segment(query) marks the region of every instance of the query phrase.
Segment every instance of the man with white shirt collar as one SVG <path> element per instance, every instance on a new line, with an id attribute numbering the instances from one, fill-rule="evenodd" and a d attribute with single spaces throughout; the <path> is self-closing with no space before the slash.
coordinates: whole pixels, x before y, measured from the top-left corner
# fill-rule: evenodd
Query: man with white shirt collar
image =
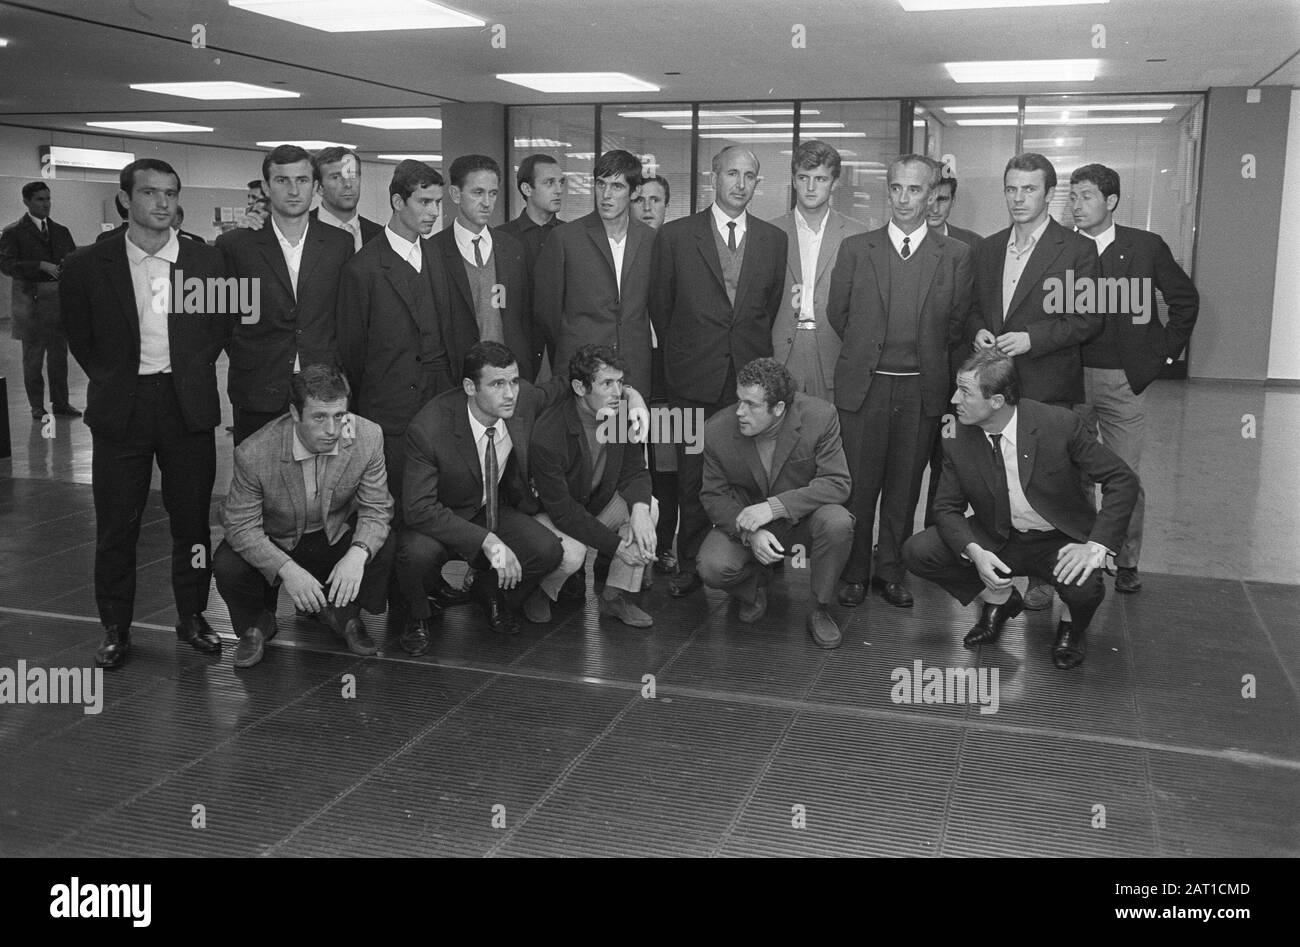
<path id="1" fill-rule="evenodd" d="M 260 294 L 260 318 L 255 322 L 238 324 L 230 349 L 228 392 L 234 411 L 234 442 L 237 446 L 250 434 L 288 410 L 291 378 L 305 364 L 337 364 L 335 327 L 337 292 L 341 270 L 354 253 L 354 241 L 348 233 L 309 218 L 313 175 L 311 156 L 297 145 L 279 145 L 264 157 L 263 175 L 271 207 L 270 223 L 257 230 L 238 228 L 221 235 L 215 244 L 223 253 L 230 276 L 254 280 Z"/>
<path id="2" fill-rule="evenodd" d="M 933 439 L 949 400 L 949 354 L 961 345 L 969 305 L 972 280 L 968 247 L 959 241 L 932 232 L 925 223 L 933 172 L 926 158 L 911 153 L 892 160 L 887 171 L 887 195 L 892 217 L 885 227 L 843 240 L 832 274 L 827 305 L 827 321 L 843 342 L 835 370 L 834 394 L 853 483 L 849 509 L 856 517 L 853 551 L 844 571 L 840 603 L 853 608 L 865 599 L 867 578 L 894 607 L 913 607 L 913 597 L 906 587 L 900 547 L 911 531 L 912 516 Z M 880 501 L 879 543 L 872 567 L 872 539 L 878 497 Z"/>
<path id="3" fill-rule="evenodd" d="M 383 229 L 381 225 L 361 216 L 357 211 L 360 195 L 361 164 L 356 153 L 339 146 L 333 146 L 320 151 L 311 159 L 316 192 L 321 198 L 321 204 L 310 212 L 312 218 L 346 231 L 353 238 L 354 248 L 357 252 Z"/>
<path id="4" fill-rule="evenodd" d="M 959 369 L 957 390 L 952 398 L 960 424 L 954 438 L 944 438 L 944 468 L 935 507 L 937 524 L 907 540 L 902 551 L 909 571 L 939 585 L 965 605 L 978 598 L 981 616 L 963 639 L 968 649 L 997 641 L 1007 620 L 1019 614 L 1025 603 L 1012 578 L 1024 574 L 1051 583 L 1062 598 L 1063 610 L 1051 651 L 1057 669 L 1075 668 L 1085 660 L 1087 629 L 1106 592 L 1101 578 L 1106 556 L 1119 549 L 1141 486 L 1135 473 L 1115 454 L 1101 445 L 1074 412 L 1020 397 L 1018 374 L 1013 360 L 993 346 L 972 355 Z M 1103 485 L 1103 500 L 1099 513 L 1078 485 L 1082 474 Z"/>
<path id="5" fill-rule="evenodd" d="M 772 354 L 772 325 L 782 300 L 788 243 L 785 231 L 746 212 L 759 184 L 759 161 L 748 148 L 731 144 L 712 158 L 713 201 L 705 211 L 664 224 L 653 246 L 650 315 L 664 355 L 665 377 L 672 407 L 708 417 L 735 402 L 737 368 Z M 701 586 L 695 560 L 711 525 L 700 498 L 703 474 L 702 454 L 688 453 L 685 442 L 677 445 L 680 494 L 680 524 L 677 543 L 678 569 L 669 591 L 680 598 Z"/>
<path id="6" fill-rule="evenodd" d="M 107 635 L 95 658 L 98 667 L 114 668 L 122 664 L 129 650 L 136 584 L 136 548 L 156 458 L 171 535 L 171 582 L 178 613 L 177 638 L 204 654 L 219 654 L 221 641 L 204 620 L 210 586 L 209 509 L 216 468 L 214 428 L 222 420 L 214 364 L 229 339 L 237 314 L 203 310 L 212 293 L 186 294 L 185 312 L 174 311 L 174 280 L 220 282 L 227 275 L 220 252 L 200 242 L 179 239 L 171 227 L 180 191 L 180 178 L 168 163 L 155 159 L 139 159 L 120 171 L 121 200 L 128 208 L 128 230 L 73 253 L 65 262 L 60 283 L 60 307 L 71 350 L 90 380 L 85 420 L 92 433 L 92 482 L 96 512 L 95 599 Z"/>
<path id="7" fill-rule="evenodd" d="M 1085 402 L 1076 406 L 1089 429 L 1135 471 L 1139 471 L 1143 439 L 1145 389 L 1185 347 L 1199 315 L 1199 295 L 1190 278 L 1176 262 L 1166 242 L 1153 232 L 1117 225 L 1112 218 L 1120 200 L 1120 177 L 1115 171 L 1097 163 L 1077 168 L 1070 177 L 1070 204 L 1076 229 L 1096 242 L 1101 277 L 1144 287 L 1144 310 L 1106 314 L 1104 330 L 1082 346 Z M 1137 567 L 1141 546 L 1145 496 L 1140 493 L 1117 561 L 1116 591 L 1130 593 L 1141 590 Z M 1157 288 L 1165 300 L 1168 320 L 1161 322 L 1153 294 Z"/>
<path id="8" fill-rule="evenodd" d="M 944 176 L 940 165 L 938 183 L 932 188 L 927 215 L 927 225 L 943 236 L 952 236 L 974 249 L 982 239 L 977 233 L 951 224 L 949 218 L 956 202 L 958 182 L 954 176 Z"/>

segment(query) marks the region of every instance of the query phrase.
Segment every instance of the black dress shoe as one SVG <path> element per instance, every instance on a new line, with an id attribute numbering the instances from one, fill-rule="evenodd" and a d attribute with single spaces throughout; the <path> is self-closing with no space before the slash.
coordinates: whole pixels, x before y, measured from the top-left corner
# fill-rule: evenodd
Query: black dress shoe
<path id="1" fill-rule="evenodd" d="M 431 644 L 431 634 L 430 619 L 414 619 L 408 625 L 406 630 L 399 639 L 402 647 L 410 656 L 419 656 L 427 652 Z"/>
<path id="2" fill-rule="evenodd" d="M 342 629 L 342 636 L 350 651 L 355 654 L 362 656 L 371 656 L 376 654 L 378 649 L 368 634 L 367 630 L 360 616 L 353 613 L 344 623 Z"/>
<path id="3" fill-rule="evenodd" d="M 76 408 L 69 404 L 62 404 L 60 405 L 53 405 L 52 412 L 55 416 L 74 418 L 82 417 L 82 412 Z"/>
<path id="4" fill-rule="evenodd" d="M 1142 587 L 1142 583 L 1139 577 L 1136 567 L 1118 567 L 1114 586 L 1117 593 L 1137 593 Z"/>
<path id="5" fill-rule="evenodd" d="M 517 634 L 519 629 L 516 618 L 510 611 L 503 598 L 496 591 L 487 596 L 484 606 L 490 629 L 495 633 L 510 635 Z"/>
<path id="6" fill-rule="evenodd" d="M 585 601 L 586 593 L 586 571 L 584 567 L 568 577 L 561 587 L 558 596 L 558 601 L 571 602 L 580 602 Z"/>
<path id="7" fill-rule="evenodd" d="M 45 416 L 45 411 L 43 407 L 31 407 L 31 417 L 35 420 L 43 420 Z"/>
<path id="8" fill-rule="evenodd" d="M 983 603 L 979 620 L 964 637 L 963 642 L 966 647 L 973 648 L 980 644 L 991 643 L 999 638 L 1006 621 L 1019 615 L 1024 609 L 1024 601 L 1018 589 L 1013 586 L 1011 594 L 1007 601 L 999 605 Z"/>
<path id="9" fill-rule="evenodd" d="M 840 647 L 842 640 L 842 634 L 837 624 L 826 607 L 818 605 L 808 615 L 807 625 L 811 638 L 818 646 L 828 650 Z"/>
<path id="10" fill-rule="evenodd" d="M 175 628 L 178 640 L 189 645 L 197 651 L 206 654 L 221 654 L 221 639 L 211 628 L 201 613 L 185 616 Z"/>
<path id="11" fill-rule="evenodd" d="M 910 608 L 914 606 L 914 599 L 910 592 L 902 582 L 889 582 L 879 577 L 873 577 L 871 581 L 872 587 L 879 591 L 883 599 L 894 607 L 905 608 Z"/>
<path id="12" fill-rule="evenodd" d="M 1084 629 L 1076 629 L 1072 622 L 1063 620 L 1059 622 L 1052 650 L 1053 662 L 1058 669 L 1070 669 L 1082 665 L 1086 652 L 1086 635 Z"/>
<path id="13" fill-rule="evenodd" d="M 102 645 L 97 651 L 95 657 L 96 666 L 105 669 L 112 669 L 121 666 L 125 660 L 129 649 L 130 625 L 110 625 L 105 627 L 105 635 Z"/>
<path id="14" fill-rule="evenodd" d="M 839 594 L 839 604 L 845 607 L 855 607 L 861 605 L 865 599 L 865 587 L 863 582 L 845 582 Z"/>
<path id="15" fill-rule="evenodd" d="M 702 581 L 698 573 L 693 567 L 676 573 L 670 578 L 669 591 L 673 597 L 684 597 L 702 585 Z"/>
<path id="16" fill-rule="evenodd" d="M 439 608 L 444 609 L 466 604 L 471 601 L 468 590 L 454 588 L 440 576 L 435 579 L 434 586 L 428 593 L 428 599 Z"/>

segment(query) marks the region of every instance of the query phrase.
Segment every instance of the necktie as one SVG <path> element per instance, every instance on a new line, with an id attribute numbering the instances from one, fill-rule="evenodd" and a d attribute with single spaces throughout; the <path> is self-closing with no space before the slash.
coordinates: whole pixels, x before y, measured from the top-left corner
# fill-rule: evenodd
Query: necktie
<path id="1" fill-rule="evenodd" d="M 358 221 L 355 218 L 347 223 L 347 228 L 353 237 L 354 243 L 354 250 L 359 250 L 362 245 L 361 235 Z"/>
<path id="2" fill-rule="evenodd" d="M 495 532 L 498 525 L 498 462 L 495 446 L 495 425 L 487 428 L 485 433 L 487 438 L 484 456 L 486 511 L 486 526 L 489 532 Z"/>
<path id="3" fill-rule="evenodd" d="M 995 478 L 998 489 L 995 501 L 997 528 L 1005 533 L 1010 526 L 1010 504 L 1005 462 L 1001 449 L 1002 434 L 989 434 Z"/>
<path id="4" fill-rule="evenodd" d="M 407 259 L 408 264 L 417 272 L 421 272 L 421 245 L 417 242 L 412 248 L 408 254 Z"/>
<path id="5" fill-rule="evenodd" d="M 728 242 L 728 247 L 730 251 L 734 253 L 737 249 L 737 245 L 735 233 L 737 224 L 734 222 L 729 222 L 727 225 L 729 229 Z"/>
<path id="6" fill-rule="evenodd" d="M 475 237 L 472 241 L 474 245 L 475 264 L 479 267 L 483 267 L 484 263 L 481 253 L 480 245 L 481 237 Z"/>
<path id="7" fill-rule="evenodd" d="M 910 242 L 910 237 L 905 236 L 903 242 L 900 254 L 903 259 L 907 259 L 911 255 Z M 1001 435 L 991 435 L 991 436 L 1000 438 Z"/>

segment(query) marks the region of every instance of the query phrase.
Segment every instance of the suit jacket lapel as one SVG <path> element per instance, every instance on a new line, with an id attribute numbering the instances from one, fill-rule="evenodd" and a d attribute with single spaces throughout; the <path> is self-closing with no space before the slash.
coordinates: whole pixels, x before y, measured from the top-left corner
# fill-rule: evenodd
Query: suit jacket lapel
<path id="1" fill-rule="evenodd" d="M 596 247 L 606 263 L 609 276 L 614 282 L 617 296 L 618 277 L 616 275 L 614 260 L 607 236 L 601 218 L 594 212 L 587 218 L 586 231 L 589 238 Z M 627 247 L 625 247 L 624 260 L 625 266 L 627 262 Z"/>
<path id="2" fill-rule="evenodd" d="M 1130 268 L 1133 250 L 1131 241 L 1123 228 L 1116 225 L 1116 232 L 1114 240 L 1101 256 L 1101 273 L 1103 277 L 1126 277 Z"/>
<path id="3" fill-rule="evenodd" d="M 1017 468 L 1022 489 L 1027 496 L 1036 456 L 1037 444 L 1037 423 L 1032 424 L 1022 407 L 1017 413 Z"/>
<path id="4" fill-rule="evenodd" d="M 882 311 L 888 313 L 891 289 L 890 280 L 890 254 L 895 252 L 887 230 L 877 231 L 870 244 L 868 256 L 872 264 L 875 273 Z"/>
<path id="5" fill-rule="evenodd" d="M 1033 287 L 1040 283 L 1043 275 L 1059 255 L 1064 241 L 1064 229 L 1050 221 L 1033 250 L 1022 272 L 1005 317 L 1003 331 L 1011 323 L 1016 321 L 1017 310 L 1029 295 Z"/>
<path id="6" fill-rule="evenodd" d="M 744 239 L 745 247 L 740 273 L 738 278 L 735 299 L 733 303 L 733 312 L 745 297 L 749 283 L 754 280 L 758 268 L 761 264 L 761 258 L 766 258 L 767 236 L 765 232 L 752 225 L 758 220 L 751 213 Z"/>
<path id="7" fill-rule="evenodd" d="M 696 239 L 703 259 L 713 274 L 724 294 L 726 293 L 726 286 L 716 245 L 713 228 L 713 221 L 711 208 L 707 208 L 697 216 Z"/>
<path id="8" fill-rule="evenodd" d="M 631 270 L 635 263 L 636 255 L 643 241 L 648 238 L 648 228 L 630 218 L 628 225 L 623 263 L 620 277 L 623 285 L 627 284 Z"/>
<path id="9" fill-rule="evenodd" d="M 390 246 L 385 246 L 380 255 L 379 262 L 390 285 L 400 298 L 412 320 L 421 331 L 427 331 L 426 323 L 429 314 L 421 312 L 418 306 L 416 295 L 416 281 L 423 278 L 423 274 L 417 274 L 407 262 L 399 257 Z M 421 245 L 423 258 L 422 265 L 426 267 L 434 263 Z"/>
<path id="10" fill-rule="evenodd" d="M 743 459 L 755 483 L 765 496 L 768 489 L 768 477 L 764 470 L 752 437 L 747 437 L 737 429 L 734 435 L 735 448 Z M 776 469 L 774 464 L 772 469 Z"/>
<path id="11" fill-rule="evenodd" d="M 780 222 L 787 235 L 787 259 L 788 279 L 790 285 L 801 285 L 803 277 L 802 270 L 802 260 L 799 239 L 798 223 L 796 218 L 798 209 L 792 211 Z M 821 261 L 819 255 L 818 267 L 820 273 Z"/>
<path id="12" fill-rule="evenodd" d="M 929 291 L 943 254 L 939 242 L 942 238 L 937 237 L 932 233 L 927 233 L 926 238 L 922 242 L 918 252 L 920 256 L 920 282 L 921 292 L 918 304 L 918 313 L 924 312 L 925 306 Z M 918 318 L 918 337 L 920 332 L 921 320 Z"/>
<path id="13" fill-rule="evenodd" d="M 783 467 L 799 440 L 801 431 L 801 414 L 792 403 L 787 411 L 783 427 L 778 436 L 771 464 L 771 473 L 766 486 L 769 492 L 772 484 L 776 482 Z"/>
<path id="14" fill-rule="evenodd" d="M 820 283 L 824 275 L 838 255 L 838 250 L 844 236 L 845 225 L 843 216 L 831 209 L 824 224 L 824 230 L 818 253 L 815 278 L 815 283 Z M 796 256 L 798 251 L 796 237 L 795 248 Z"/>
<path id="15" fill-rule="evenodd" d="M 449 410 L 452 415 L 452 427 L 458 451 L 477 484 L 479 499 L 476 503 L 481 501 L 484 490 L 483 471 L 480 457 L 469 422 L 468 411 L 468 403 L 455 399 Z"/>
<path id="16" fill-rule="evenodd" d="M 456 242 L 453 228 L 448 228 L 444 231 L 445 237 L 442 242 L 442 253 L 446 268 L 456 286 L 460 292 L 466 306 L 472 314 L 475 310 L 471 289 L 463 260 Z"/>
<path id="17" fill-rule="evenodd" d="M 322 228 L 330 225 L 321 224 L 317 221 L 310 220 L 303 236 L 303 246 L 298 279 L 299 288 L 306 286 L 314 269 L 324 254 L 324 248 L 325 240 Z M 352 239 L 351 231 L 341 231 L 347 234 L 348 238 Z"/>
<path id="18" fill-rule="evenodd" d="M 281 458 L 281 474 L 285 489 L 289 495 L 294 515 L 295 535 L 301 535 L 305 529 L 306 519 L 306 496 L 301 465 L 293 457 L 294 426 L 290 423 L 285 425 L 282 441 Z"/>
<path id="19" fill-rule="evenodd" d="M 339 445 L 339 452 L 337 456 L 327 456 L 325 462 L 325 468 L 318 500 L 321 504 L 321 510 L 322 522 L 325 523 L 332 506 L 333 494 L 341 477 L 343 471 L 352 460 L 355 439 L 348 439 L 340 438 Z"/>
<path id="20" fill-rule="evenodd" d="M 297 298 L 291 278 L 277 237 L 274 231 L 272 223 L 269 218 L 260 231 L 255 231 L 257 244 L 265 263 L 280 281 L 291 299 Z"/>
<path id="21" fill-rule="evenodd" d="M 141 346 L 139 318 L 130 266 L 125 249 L 125 237 L 120 241 L 115 238 L 105 242 L 113 247 L 104 254 L 103 261 L 108 281 L 117 297 L 124 320 L 134 341 L 137 354 Z"/>

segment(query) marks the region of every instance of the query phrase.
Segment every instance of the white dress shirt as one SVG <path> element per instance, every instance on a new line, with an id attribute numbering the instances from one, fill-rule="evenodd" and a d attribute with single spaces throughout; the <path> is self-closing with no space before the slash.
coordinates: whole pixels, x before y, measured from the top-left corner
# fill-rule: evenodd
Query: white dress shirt
<path id="1" fill-rule="evenodd" d="M 457 217 L 453 224 L 454 237 L 458 248 L 462 256 L 468 263 L 476 265 L 474 240 L 480 238 L 479 245 L 482 260 L 485 265 L 491 255 L 492 245 L 492 239 L 489 227 L 485 226 L 480 233 L 475 234 L 463 225 Z"/>
<path id="2" fill-rule="evenodd" d="M 479 462 L 481 478 L 484 483 L 482 501 L 485 505 L 487 498 L 486 487 L 486 473 L 484 458 L 487 442 L 487 427 L 479 422 L 467 404 L 467 409 L 471 431 L 474 437 L 475 451 Z M 498 463 L 498 484 L 503 473 L 513 445 L 505 422 L 498 419 L 494 425 L 496 430 L 495 445 Z"/>
<path id="3" fill-rule="evenodd" d="M 1017 428 L 1018 408 L 1015 408 L 1002 432 L 999 446 L 1005 471 L 1010 503 L 1011 523 L 1014 528 L 1021 531 L 1048 531 L 1055 528 L 1032 508 L 1025 494 L 1019 477 L 1017 443 Z M 985 432 L 986 439 L 991 446 L 993 442 L 989 433 Z"/>
<path id="4" fill-rule="evenodd" d="M 627 241 L 627 233 L 625 230 L 622 240 L 617 241 L 612 237 L 607 235 L 607 237 L 613 259 L 616 283 L 621 298 L 621 273 Z"/>
<path id="5" fill-rule="evenodd" d="M 794 214 L 801 266 L 801 279 L 800 308 L 798 314 L 799 322 L 815 321 L 814 299 L 817 267 L 820 249 L 830 214 L 829 209 L 822 219 L 819 229 L 813 229 L 800 210 L 796 207 Z"/>
<path id="6" fill-rule="evenodd" d="M 917 250 L 929 229 L 928 225 L 924 225 L 918 228 L 910 234 L 906 233 L 891 219 L 887 227 L 887 231 L 892 245 L 901 258 L 902 254 L 903 241 L 905 237 L 909 239 L 909 256 Z"/>
<path id="7" fill-rule="evenodd" d="M 1094 240 L 1098 257 L 1113 243 L 1116 235 L 1115 225 L 1112 221 L 1108 228 L 1100 234 L 1094 237 L 1085 231 L 1077 230 L 1077 232 Z"/>
<path id="8" fill-rule="evenodd" d="M 1049 214 L 1032 233 L 1027 247 L 1022 250 L 1017 248 L 1015 230 L 1013 226 L 1009 239 L 1004 262 L 1003 285 L 1003 316 L 1005 321 L 1017 284 L 1032 253 L 1051 219 Z"/>
<path id="9" fill-rule="evenodd" d="M 354 213 L 352 219 L 345 222 L 330 212 L 323 203 L 318 209 L 317 216 L 319 221 L 347 232 L 352 235 L 354 243 L 354 252 L 360 250 L 362 246 L 362 238 L 359 215 Z"/>
<path id="10" fill-rule="evenodd" d="M 275 221 L 274 214 L 270 219 L 272 229 L 282 251 L 289 274 L 295 298 L 297 298 L 297 286 L 306 234 L 306 228 L 296 245 L 290 242 L 279 228 Z M 293 370 L 295 374 L 301 371 L 300 356 L 296 352 Z"/>
<path id="11" fill-rule="evenodd" d="M 134 244 L 128 235 L 125 241 L 126 251 L 136 300 L 140 332 L 140 353 L 139 374 L 152 374 L 171 371 L 168 322 L 173 292 L 171 284 L 171 266 L 178 262 L 179 242 L 175 232 L 169 229 L 167 243 L 155 254 L 149 254 Z"/>
<path id="12" fill-rule="evenodd" d="M 735 223 L 735 242 L 738 249 L 743 240 L 747 229 L 748 211 L 743 212 L 734 219 L 727 216 L 715 201 L 711 206 L 715 226 L 721 237 L 724 245 L 729 244 L 729 223 Z"/>
<path id="13" fill-rule="evenodd" d="M 394 252 L 412 266 L 417 273 L 422 272 L 422 252 L 421 245 L 418 241 L 414 242 L 408 241 L 393 231 L 390 226 L 385 226 L 384 234 Z"/>

